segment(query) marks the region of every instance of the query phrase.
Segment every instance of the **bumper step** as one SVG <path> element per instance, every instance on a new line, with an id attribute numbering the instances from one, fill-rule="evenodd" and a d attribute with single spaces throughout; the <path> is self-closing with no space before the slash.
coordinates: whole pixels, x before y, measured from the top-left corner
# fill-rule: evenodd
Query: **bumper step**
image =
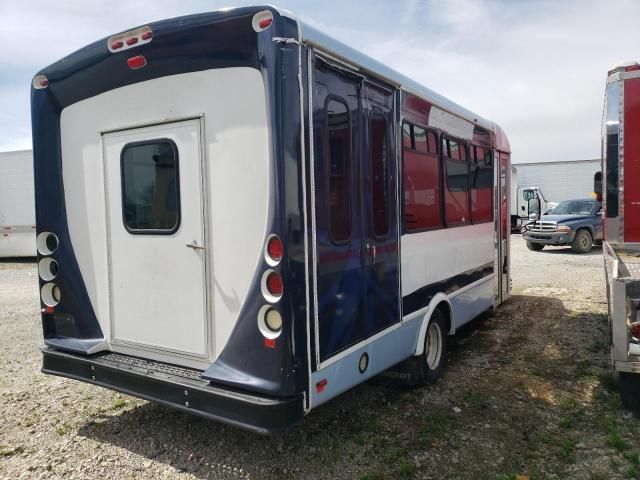
<path id="1" fill-rule="evenodd" d="M 283 398 L 274 398 L 244 393 L 213 385 L 208 380 L 202 379 L 200 371 L 115 353 L 107 353 L 88 356 L 66 352 L 43 346 L 43 373 L 61 376 L 93 384 L 152 401 L 213 420 L 263 434 L 275 433 L 289 428 L 302 420 L 304 413 L 303 396 Z"/>

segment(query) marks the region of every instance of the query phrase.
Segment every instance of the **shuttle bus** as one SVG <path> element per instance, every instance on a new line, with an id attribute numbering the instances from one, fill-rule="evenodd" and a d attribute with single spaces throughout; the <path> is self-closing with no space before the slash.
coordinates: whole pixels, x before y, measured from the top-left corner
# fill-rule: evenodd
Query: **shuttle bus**
<path id="1" fill-rule="evenodd" d="M 640 411 L 640 102 L 640 64 L 632 61 L 614 68 L 608 72 L 602 126 L 602 171 L 596 174 L 594 180 L 594 189 L 603 203 L 603 224 L 604 234 L 603 251 L 605 265 L 612 364 L 620 379 L 620 395 L 623 406 L 631 410 Z"/>
<path id="2" fill-rule="evenodd" d="M 492 123 L 296 19 L 288 12 L 265 6 L 232 9 L 155 22 L 102 39 L 41 70 L 33 79 L 32 102 L 40 288 L 44 337 L 43 372 L 91 383 L 262 433 L 275 432 L 297 423 L 312 409 L 398 363 L 416 382 L 434 382 L 445 365 L 447 337 L 478 315 L 501 304 L 509 295 L 510 147 L 503 131 Z"/>

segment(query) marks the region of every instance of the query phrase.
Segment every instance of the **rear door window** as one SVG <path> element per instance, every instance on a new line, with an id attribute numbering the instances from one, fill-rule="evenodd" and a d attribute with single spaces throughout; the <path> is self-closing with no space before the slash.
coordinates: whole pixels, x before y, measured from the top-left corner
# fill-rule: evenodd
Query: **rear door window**
<path id="1" fill-rule="evenodd" d="M 133 234 L 172 234 L 179 228 L 180 220 L 179 180 L 178 171 L 178 152 L 175 143 L 168 139 L 155 140 L 131 143 L 124 146 L 121 155 L 122 195 L 123 221 L 126 229 Z"/>

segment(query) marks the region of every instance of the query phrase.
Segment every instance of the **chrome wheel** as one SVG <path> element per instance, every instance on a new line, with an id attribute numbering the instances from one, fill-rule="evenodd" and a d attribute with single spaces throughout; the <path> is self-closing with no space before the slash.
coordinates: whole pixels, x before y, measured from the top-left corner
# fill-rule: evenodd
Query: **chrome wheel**
<path id="1" fill-rule="evenodd" d="M 434 370 L 439 366 L 441 360 L 443 343 L 442 332 L 439 324 L 433 321 L 429 326 L 426 335 L 426 340 L 425 344 L 426 350 L 426 362 L 429 369 Z"/>

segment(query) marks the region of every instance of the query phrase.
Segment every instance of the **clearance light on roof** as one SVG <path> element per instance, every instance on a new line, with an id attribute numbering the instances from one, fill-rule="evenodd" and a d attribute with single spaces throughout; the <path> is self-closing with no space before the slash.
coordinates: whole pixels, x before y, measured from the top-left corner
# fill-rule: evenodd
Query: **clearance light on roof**
<path id="1" fill-rule="evenodd" d="M 260 32 L 270 27 L 273 22 L 273 15 L 271 11 L 265 10 L 255 14 L 252 20 L 252 26 L 256 32 Z"/>
<path id="2" fill-rule="evenodd" d="M 48 78 L 44 75 L 36 75 L 33 79 L 32 84 L 35 89 L 43 89 L 48 87 L 49 83 Z"/>
<path id="3" fill-rule="evenodd" d="M 153 33 L 150 27 L 146 26 L 110 37 L 107 41 L 107 46 L 110 52 L 115 53 L 133 48 L 151 41 L 153 37 Z"/>

